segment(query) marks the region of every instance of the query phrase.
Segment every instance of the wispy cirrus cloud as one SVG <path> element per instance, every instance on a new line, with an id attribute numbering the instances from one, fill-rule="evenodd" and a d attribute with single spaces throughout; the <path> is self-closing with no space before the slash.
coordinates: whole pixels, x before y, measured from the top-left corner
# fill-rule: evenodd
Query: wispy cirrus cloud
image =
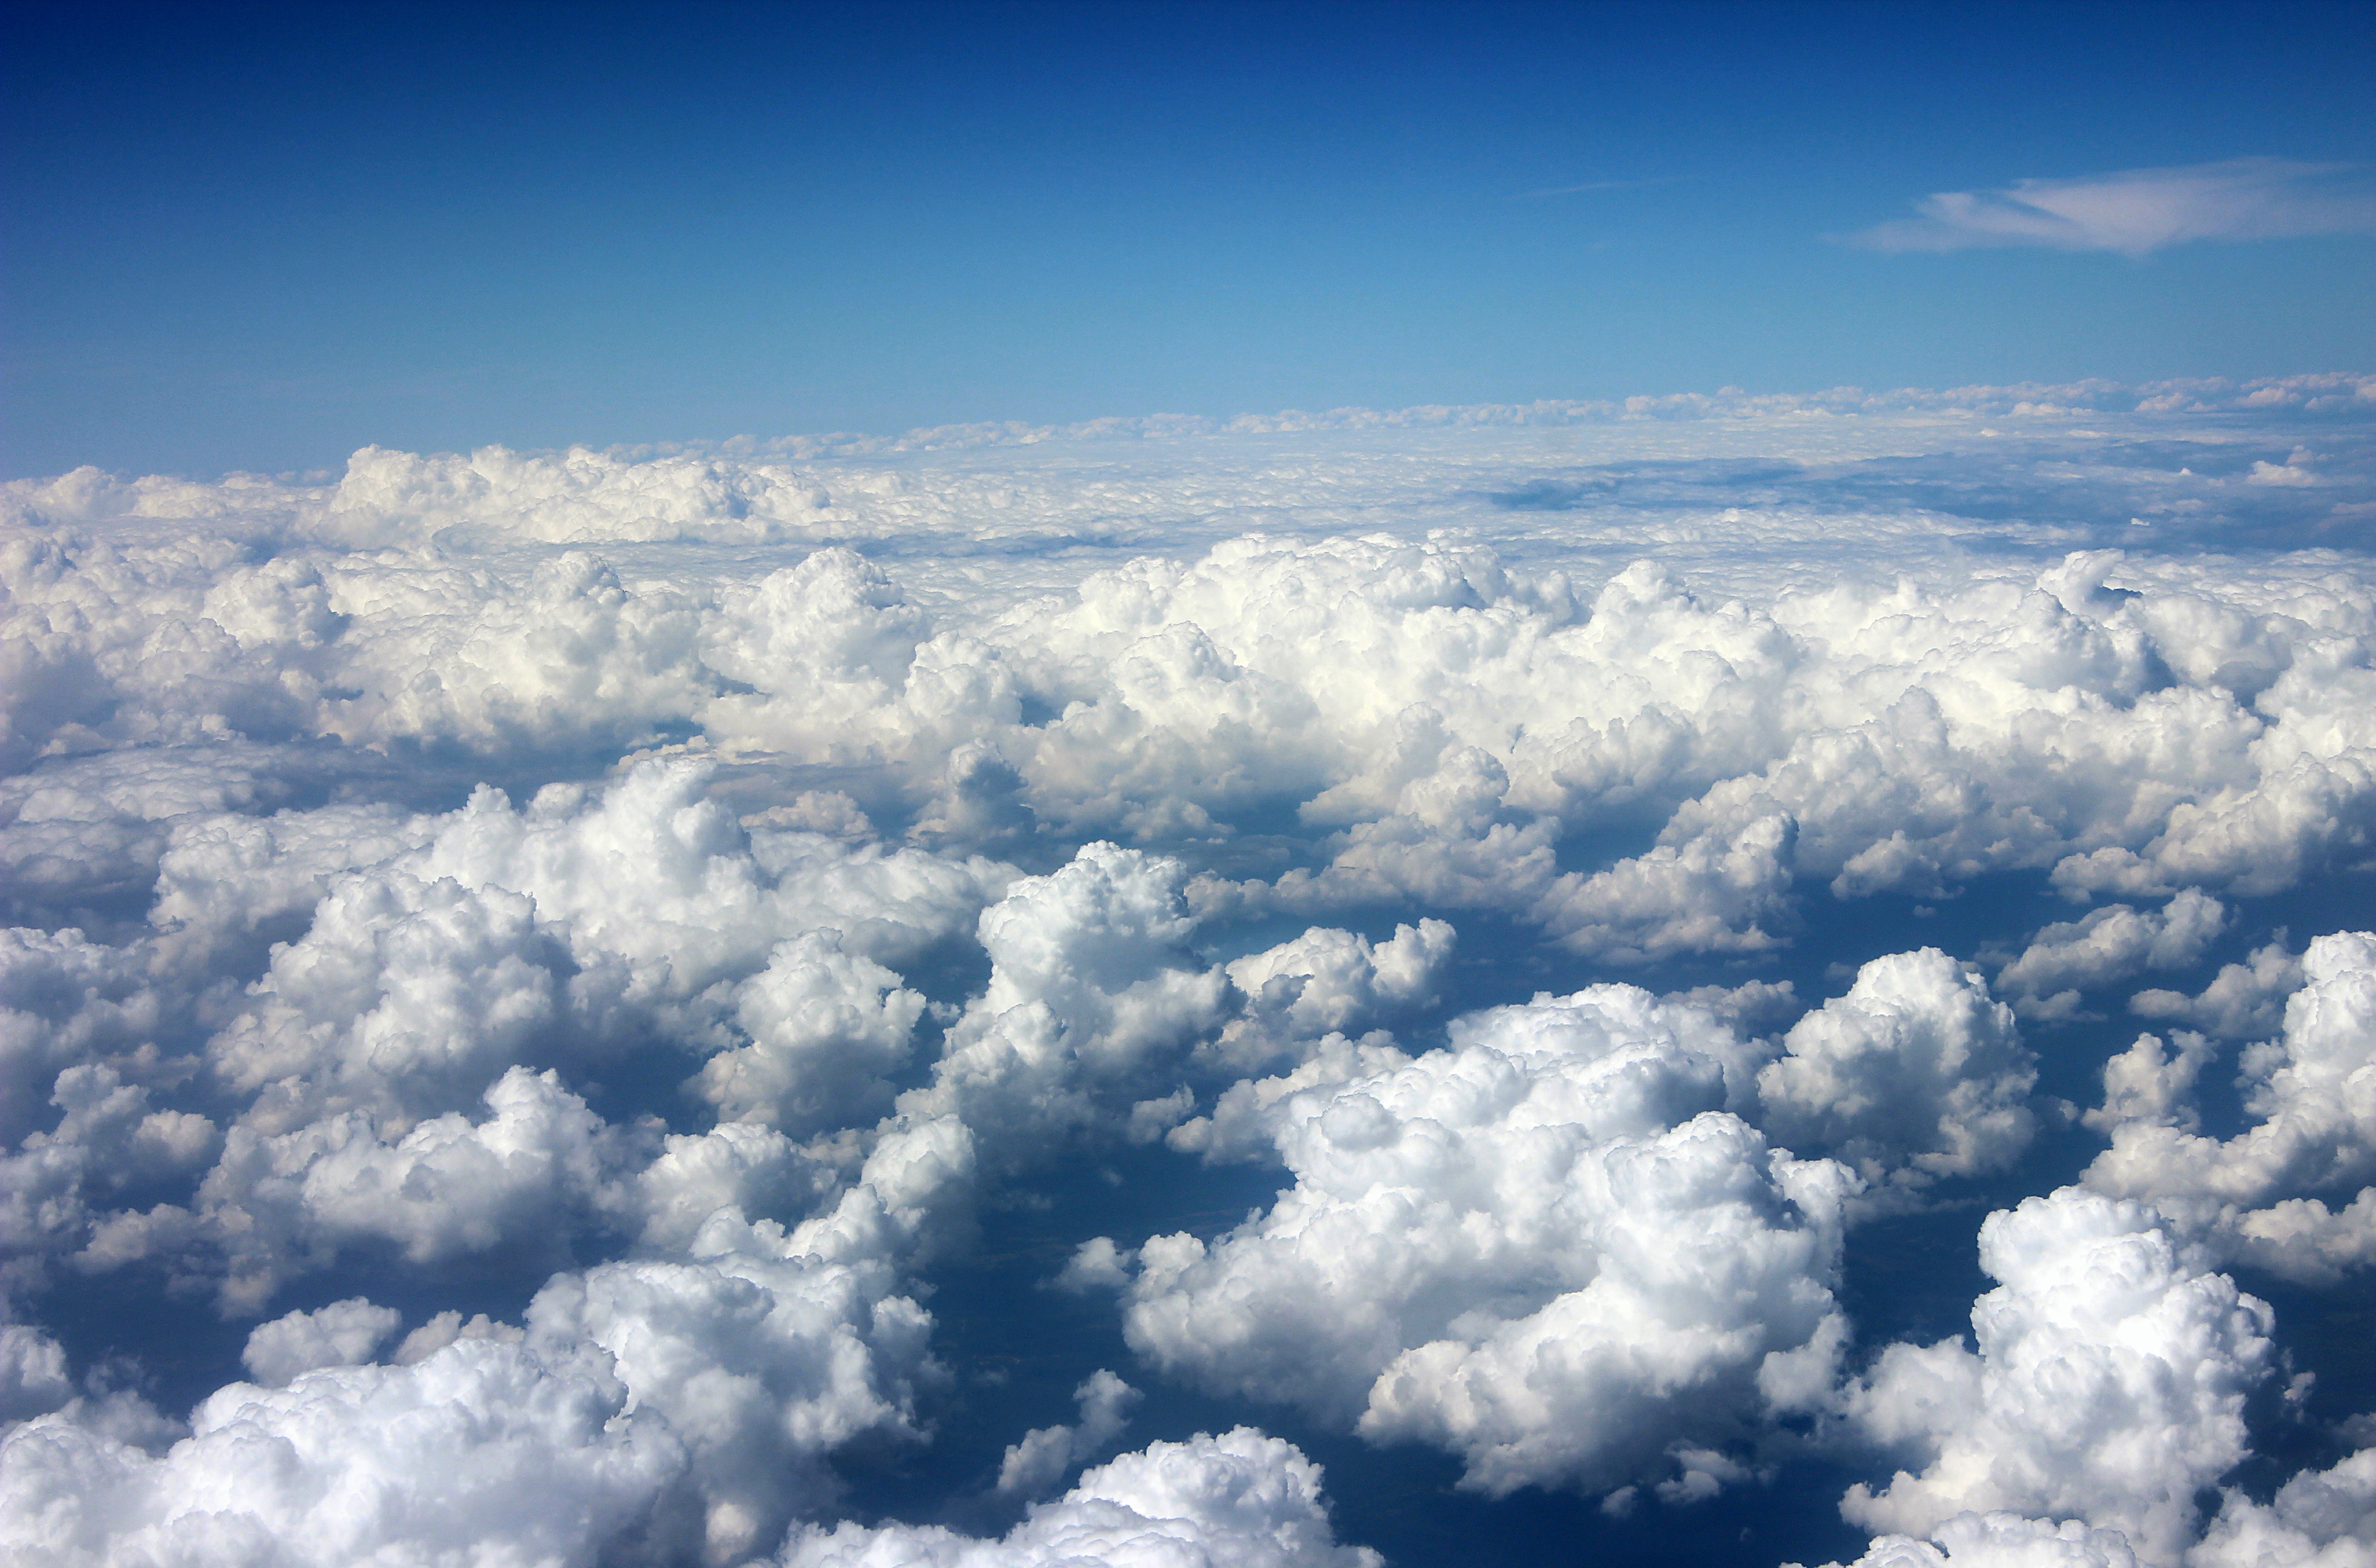
<path id="1" fill-rule="evenodd" d="M 2020 180 L 2006 189 L 1936 193 L 1918 203 L 1919 217 L 1885 222 L 1846 238 L 1853 245 L 1891 252 L 1945 252 L 1981 247 L 2036 246 L 2070 250 L 2104 250 L 2139 256 L 2171 244 L 2207 240 L 2240 241 L 2376 231 L 2376 183 L 2362 165 L 2243 158 L 2190 166 L 2121 171 L 2076 178 Z"/>

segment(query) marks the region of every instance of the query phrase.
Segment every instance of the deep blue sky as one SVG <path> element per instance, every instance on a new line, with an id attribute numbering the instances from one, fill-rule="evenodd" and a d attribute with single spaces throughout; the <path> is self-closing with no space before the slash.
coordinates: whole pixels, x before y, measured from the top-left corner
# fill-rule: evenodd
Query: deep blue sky
<path id="1" fill-rule="evenodd" d="M 419 448 L 628 442 L 1016 419 L 1715 390 L 2366 369 L 2376 362 L 2376 236 L 2180 244 L 2143 257 L 2026 248 L 1889 255 L 1832 239 L 1908 215 L 1925 194 L 2247 157 L 2376 164 L 2376 6 L 1016 6 L 125 9 L 31 6 L 6 25 L 4 474 L 332 467 L 364 442 Z"/>

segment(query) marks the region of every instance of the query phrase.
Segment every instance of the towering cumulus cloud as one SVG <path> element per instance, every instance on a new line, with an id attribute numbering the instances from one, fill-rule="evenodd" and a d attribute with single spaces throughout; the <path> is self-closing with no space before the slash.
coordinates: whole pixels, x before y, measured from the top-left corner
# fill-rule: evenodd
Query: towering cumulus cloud
<path id="1" fill-rule="evenodd" d="M 1333 1564 L 1596 1561 L 2341 1568 L 2373 1552 L 2367 1350 L 2331 1330 L 2376 1265 L 2376 382 L 2325 375 L 2259 384 L 2045 386 L 974 429 L 654 453 L 360 453 L 333 482 L 66 475 L 0 489 L 0 1557 L 30 1564 Z"/>

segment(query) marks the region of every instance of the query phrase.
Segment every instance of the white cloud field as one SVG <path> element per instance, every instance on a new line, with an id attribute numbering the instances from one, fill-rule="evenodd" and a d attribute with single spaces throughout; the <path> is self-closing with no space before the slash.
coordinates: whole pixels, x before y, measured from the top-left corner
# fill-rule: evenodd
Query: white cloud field
<path id="1" fill-rule="evenodd" d="M 1538 1560 L 2273 1568 L 2376 1564 L 2376 1358 L 2334 1324 L 2365 1313 L 2376 1225 L 2376 379 L 2043 386 L 966 429 L 660 450 L 357 455 L 343 474 L 195 481 L 77 472 L 0 487 L 0 1562 L 29 1565 L 1345 1564 Z"/>

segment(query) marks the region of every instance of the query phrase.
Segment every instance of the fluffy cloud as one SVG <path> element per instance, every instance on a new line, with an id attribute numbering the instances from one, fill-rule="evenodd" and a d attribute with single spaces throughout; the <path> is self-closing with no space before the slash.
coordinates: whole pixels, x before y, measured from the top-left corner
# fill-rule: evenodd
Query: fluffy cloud
<path id="1" fill-rule="evenodd" d="M 1841 1507 L 1852 1523 L 1881 1530 L 1923 1535 L 1962 1514 L 1988 1511 L 2074 1518 L 2122 1533 L 2146 1562 L 2173 1562 L 2193 1533 L 2196 1492 L 2218 1479 L 2249 1453 L 2243 1402 L 2272 1364 L 2270 1308 L 2214 1271 L 2151 1209 L 2068 1187 L 1990 1216 L 1980 1229 L 1981 1265 L 2001 1283 L 1973 1304 L 1973 1344 L 1892 1345 L 1846 1395 L 1847 1412 L 1864 1436 L 1907 1457 L 1886 1487 L 1852 1486 Z"/>
<path id="2" fill-rule="evenodd" d="M 1219 1436 L 1200 1435 L 1183 1443 L 1157 1443 L 1089 1471 L 1062 1500 L 1034 1508 L 1026 1521 L 1000 1540 L 978 1540 L 938 1526 L 842 1526 L 799 1535 L 785 1548 L 783 1568 L 867 1568 L 896 1563 L 947 1568 L 1050 1568 L 1087 1562 L 1135 1568 L 1378 1568 L 1383 1559 L 1366 1548 L 1337 1544 L 1320 1497 L 1320 1470 L 1291 1445 L 1242 1426 Z"/>
<path id="3" fill-rule="evenodd" d="M 2141 1016 L 2191 1024 L 2211 1035 L 2228 1039 L 2266 1039 L 2282 1029 L 2284 1001 L 2303 983 L 2299 955 L 2288 951 L 2280 941 L 2254 949 L 2244 963 L 2224 965 L 2203 992 L 2192 997 L 2159 987 L 2140 991 L 2130 998 L 2130 1012 Z"/>
<path id="4" fill-rule="evenodd" d="M 1862 966 L 1849 992 L 1802 1016 L 1783 1038 L 1783 1054 L 1757 1076 L 1767 1127 L 1788 1145 L 1823 1148 L 1853 1164 L 1869 1182 L 1914 1185 L 1939 1176 L 1973 1174 L 2012 1164 L 2031 1140 L 2037 1123 L 2026 1101 L 2036 1076 L 2034 1056 L 2023 1046 L 2010 1009 L 1991 999 L 1980 977 L 1933 947 L 1878 958 Z"/>
<path id="5" fill-rule="evenodd" d="M 2376 1257 L 2376 934 L 2345 932 L 2317 938 L 2299 961 L 2303 984 L 2286 1004 L 2284 1034 L 2245 1051 L 2240 1077 L 2251 1125 L 2225 1141 L 2197 1132 L 2190 1090 L 2209 1052 L 2201 1044 L 2169 1056 L 2148 1036 L 2106 1067 L 2107 1105 L 2093 1120 L 2109 1132 L 2112 1146 L 2091 1165 L 2084 1180 L 2100 1191 L 2141 1196 L 2220 1236 L 2240 1259 L 2313 1280 Z M 2354 1194 L 2341 1210 L 2329 1209 L 2326 1197 Z"/>
<path id="6" fill-rule="evenodd" d="M 283 1387 L 300 1374 L 324 1367 L 348 1366 L 366 1362 L 401 1322 L 401 1313 L 353 1297 L 311 1312 L 295 1312 L 260 1325 L 251 1333 L 241 1359 L 252 1376 L 264 1387 Z"/>
<path id="7" fill-rule="evenodd" d="M 931 1318 L 909 1299 L 888 1293 L 889 1273 L 880 1262 L 839 1263 L 734 1253 L 676 1263 L 624 1262 L 558 1278 L 541 1290 L 529 1311 L 529 1344 L 566 1348 L 588 1343 L 611 1353 L 612 1370 L 637 1408 L 659 1415 L 683 1444 L 702 1502 L 704 1547 L 715 1560 L 732 1561 L 774 1539 L 793 1510 L 823 1503 L 838 1490 L 824 1456 L 863 1432 L 914 1439 L 913 1398 L 918 1381 L 934 1372 L 927 1353 Z"/>
<path id="8" fill-rule="evenodd" d="M 1225 973 L 1196 964 L 1184 946 L 1194 923 L 1182 895 L 1184 870 L 1177 861 L 1093 842 L 1054 874 L 1019 880 L 980 917 L 979 937 L 992 963 L 987 985 L 950 1031 L 932 1084 L 902 1099 L 909 1115 L 956 1114 L 989 1138 L 1008 1160 L 1025 1152 L 1026 1139 L 1094 1123 L 1177 1078 L 1176 1058 L 1193 1035 L 1220 1024 L 1230 992 Z"/>
<path id="9" fill-rule="evenodd" d="M 1343 1562 L 1300 1455 L 1249 1432 L 1126 1455 L 1000 1539 L 830 1525 L 842 1468 L 928 1442 L 946 1382 L 926 1302 L 968 1347 L 981 1310 L 943 1269 L 989 1215 L 1080 1215 L 1141 1246 L 1065 1234 L 1064 1286 L 1112 1290 L 1147 1372 L 1451 1451 L 1482 1491 L 1544 1483 L 1687 1502 L 1769 1474 L 1845 1401 L 1876 1553 L 1917 1561 L 2169 1561 L 2192 1492 L 2239 1443 L 2224 1401 L 2258 1377 L 2266 1321 L 2208 1270 L 2229 1259 L 2320 1283 L 2376 1258 L 2358 937 L 2288 947 L 2376 838 L 2376 603 L 2363 562 L 2376 380 L 2340 376 L 1445 410 L 939 432 L 652 454 L 362 453 L 331 483 L 67 477 L 0 485 L 0 1419 L 13 1420 L 2 1515 L 31 1556 L 420 1562 L 792 1560 Z M 2065 1146 L 2031 1138 L 2033 1063 L 2004 1007 L 2063 1016 L 2128 1004 L 2168 1028 L 2108 1063 L 2095 1185 L 2154 1213 L 2065 1195 L 1996 1221 L 1978 1347 L 1876 1346 L 1840 1394 L 1862 1289 L 1845 1218 L 1908 1208 L 1943 1177 L 2045 1182 Z M 189 1292 L 259 1318 L 310 1275 L 185 1431 L 139 1399 L 139 1355 L 191 1376 L 241 1336 L 145 1329 Z M 2349 1466 L 2215 1523 L 2223 1552 L 2352 1553 Z M 1081 1383 L 1079 1419 L 1024 1433 L 999 1467 L 1016 1506 L 1112 1446 L 1131 1392 L 1111 1372 Z M 1804 1017 L 1794 990 L 1912 905 L 1997 965 L 1994 988 L 1941 952 L 1895 952 Z M 1998 893 L 2044 881 L 2084 907 L 2045 932 L 2005 932 Z M 2245 1124 L 2198 1085 L 2242 1040 Z M 35 1325 L 94 1290 L 126 1305 L 55 1336 Z M 2193 970 L 2232 922 L 2253 953 L 2209 980 Z M 2184 1387 L 2130 1377 L 2149 1349 Z M 1674 995 L 1598 984 L 1619 965 Z M 2039 1368 L 2095 1369 L 2075 1395 Z"/>
<path id="10" fill-rule="evenodd" d="M 1849 1568 L 2144 1568 L 2125 1535 L 2117 1530 L 2092 1528 L 2082 1520 L 2048 1521 L 1999 1513 L 1956 1515 L 1937 1524 L 1926 1540 L 1897 1534 L 1880 1538 Z"/>
<path id="11" fill-rule="evenodd" d="M 1140 1394 L 1110 1371 L 1101 1368 L 1075 1391 L 1080 1413 L 1077 1423 L 1034 1429 L 1004 1454 L 995 1489 L 1001 1492 L 1028 1497 L 1040 1494 L 1074 1467 L 1110 1447 L 1128 1424 L 1127 1411 L 1140 1399 Z"/>
<path id="12" fill-rule="evenodd" d="M 592 1360 L 547 1361 L 521 1346 L 481 1340 L 460 1342 L 412 1367 L 343 1367 L 307 1373 L 279 1391 L 232 1384 L 204 1401 L 191 1418 L 191 1435 L 157 1458 L 62 1417 L 40 1418 L 0 1438 L 0 1543 L 25 1561 L 112 1568 L 162 1562 L 274 1562 L 327 1568 L 361 1562 L 437 1562 L 487 1568 L 525 1562 L 591 1565 L 603 1545 L 650 1507 L 683 1469 L 683 1450 L 661 1427 L 621 1419 L 625 1392 Z"/>
<path id="13" fill-rule="evenodd" d="M 2028 1016 L 2066 1017 L 2077 1009 L 2081 991 L 2098 989 L 2130 979 L 2145 968 L 2180 969 L 2191 967 L 2226 925 L 2226 910 L 2219 901 L 2192 887 L 2180 891 L 2160 912 L 2143 912 L 2121 903 L 2098 909 L 2078 921 L 2055 923 L 2040 931 L 2023 952 L 1998 972 L 1998 989 L 2019 999 L 2019 1009 Z"/>
<path id="14" fill-rule="evenodd" d="M 2231 1490 L 2201 1543 L 2187 1556 L 2188 1568 L 2361 1568 L 2376 1560 L 2376 1449 L 2364 1448 L 2323 1471 L 2307 1471 L 2290 1478 L 2264 1505 Z"/>
<path id="15" fill-rule="evenodd" d="M 1678 1454 L 1721 1445 L 1822 1392 L 1844 1325 L 1833 1301 L 1847 1173 L 1830 1162 L 1796 1160 L 1721 1108 L 1736 1041 L 1709 1016 L 1625 987 L 1604 987 L 1459 1020 L 1450 1048 L 1277 1094 L 1260 1111 L 1295 1182 L 1270 1209 L 1208 1244 L 1186 1234 L 1158 1236 L 1140 1248 L 1125 1320 L 1133 1348 L 1217 1390 L 1301 1402 L 1379 1441 L 1420 1437 L 1463 1455 L 1468 1484 L 1497 1494 L 1527 1483 L 1608 1488 L 1679 1468 Z"/>

